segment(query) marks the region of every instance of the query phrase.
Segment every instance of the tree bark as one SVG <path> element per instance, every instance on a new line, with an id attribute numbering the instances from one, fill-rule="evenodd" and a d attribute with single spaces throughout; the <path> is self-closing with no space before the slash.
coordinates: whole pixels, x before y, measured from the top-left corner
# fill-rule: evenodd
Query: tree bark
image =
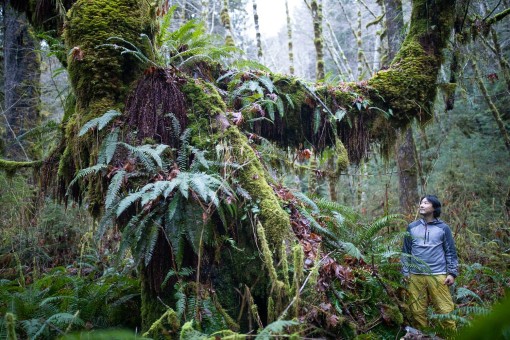
<path id="1" fill-rule="evenodd" d="M 11 7 L 9 0 L 3 3 L 4 35 L 3 45 L 4 55 L 4 70 L 6 70 L 4 80 L 4 92 L 5 96 L 4 105 L 5 109 L 1 118 L 4 128 L 5 152 L 8 157 L 15 160 L 37 158 L 37 153 L 29 144 L 22 142 L 16 138 L 38 125 L 39 120 L 40 98 L 40 59 L 38 55 L 38 43 L 24 13 L 20 13 Z"/>
<path id="2" fill-rule="evenodd" d="M 397 142 L 397 162 L 399 181 L 399 200 L 401 211 L 404 215 L 411 217 L 415 213 L 418 200 L 418 179 L 417 162 L 414 153 L 415 148 L 412 128 L 408 128 L 400 137 Z"/>
<path id="3" fill-rule="evenodd" d="M 399 200 L 401 212 L 407 216 L 412 216 L 416 208 L 416 203 L 418 199 L 418 179 L 417 162 L 414 152 L 415 149 L 412 125 L 408 128 L 399 132 L 400 135 L 396 142 L 397 146 L 396 159 L 399 181 Z M 404 24 L 401 0 L 384 0 L 384 4 L 388 43 L 388 58 L 390 61 L 394 59 L 403 41 L 403 36 Z"/>
<path id="4" fill-rule="evenodd" d="M 312 16 L 314 33 L 314 42 L 316 53 L 316 80 L 318 81 L 323 79 L 325 75 L 324 55 L 323 48 L 323 36 L 322 21 L 323 17 L 322 10 L 322 0 L 312 0 L 310 6 Z"/>

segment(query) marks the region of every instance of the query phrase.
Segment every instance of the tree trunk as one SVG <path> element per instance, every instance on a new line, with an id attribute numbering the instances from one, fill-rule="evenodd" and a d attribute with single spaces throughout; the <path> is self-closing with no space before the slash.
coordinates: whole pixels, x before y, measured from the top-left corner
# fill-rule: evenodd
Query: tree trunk
<path id="1" fill-rule="evenodd" d="M 4 137 L 6 144 L 5 151 L 7 156 L 12 159 L 30 159 L 38 156 L 35 150 L 31 148 L 27 143 L 17 140 L 17 138 L 37 125 L 39 121 L 40 97 L 40 59 L 38 55 L 38 42 L 24 14 L 16 11 L 10 6 L 10 0 L 3 3 L 4 33 L 3 49 L 4 53 L 4 70 L 6 70 L 4 80 L 4 89 L 5 97 L 4 104 L 5 110 L 1 118 L 4 129 Z"/>
<path id="2" fill-rule="evenodd" d="M 293 40 L 292 42 L 292 29 L 290 13 L 288 4 L 288 0 L 286 0 L 285 3 L 286 12 L 287 32 L 288 45 L 289 65 L 289 71 L 290 75 L 294 75 L 295 70 L 294 65 Z"/>
<path id="3" fill-rule="evenodd" d="M 397 162 L 399 181 L 399 200 L 401 211 L 404 215 L 410 217 L 414 216 L 418 200 L 418 181 L 417 177 L 418 171 L 417 162 L 414 153 L 415 148 L 412 128 L 408 128 L 405 133 L 403 133 L 397 141 Z"/>
<path id="4" fill-rule="evenodd" d="M 257 5 L 256 0 L 252 0 L 253 8 L 253 15 L 255 27 L 256 34 L 257 52 L 257 56 L 260 62 L 262 59 L 263 55 L 263 51 L 262 47 L 260 30 L 259 25 L 259 18 L 257 10 Z"/>
<path id="5" fill-rule="evenodd" d="M 323 17 L 322 10 L 322 0 L 312 0 L 310 7 L 312 15 L 314 34 L 314 42 L 316 54 L 316 80 L 318 81 L 323 79 L 325 75 L 324 55 L 323 48 L 323 44 L 322 21 Z"/>
<path id="6" fill-rule="evenodd" d="M 413 216 L 418 198 L 418 179 L 417 162 L 414 152 L 415 149 L 412 125 L 404 131 L 400 132 L 400 135 L 396 142 L 397 146 L 396 158 L 399 180 L 399 200 L 401 212 L 407 216 Z M 391 62 L 394 59 L 403 40 L 404 21 L 403 20 L 402 4 L 401 0 L 384 0 L 384 5 L 386 18 L 385 25 L 386 23 L 388 42 L 388 58 Z"/>

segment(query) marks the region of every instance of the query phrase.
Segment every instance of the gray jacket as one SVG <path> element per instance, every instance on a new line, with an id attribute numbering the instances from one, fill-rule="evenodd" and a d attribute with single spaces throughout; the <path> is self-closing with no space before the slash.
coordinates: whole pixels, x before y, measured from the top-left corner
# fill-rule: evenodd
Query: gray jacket
<path id="1" fill-rule="evenodd" d="M 445 274 L 449 274 L 455 277 L 458 275 L 458 260 L 455 246 L 451 231 L 448 225 L 438 219 L 428 223 L 422 219 L 413 222 L 407 226 L 407 231 L 409 235 L 405 237 L 402 253 L 402 271 L 405 276 L 412 274 L 424 274 L 428 275 Z"/>

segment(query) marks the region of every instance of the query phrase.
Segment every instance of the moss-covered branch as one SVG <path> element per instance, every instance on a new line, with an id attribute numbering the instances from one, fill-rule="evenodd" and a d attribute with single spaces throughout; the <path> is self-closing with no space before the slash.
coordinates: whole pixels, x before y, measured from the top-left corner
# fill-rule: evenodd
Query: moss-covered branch
<path id="1" fill-rule="evenodd" d="M 244 128 L 249 129 L 262 136 L 284 146 L 299 147 L 310 145 L 319 150 L 335 144 L 336 139 L 340 138 L 347 149 L 351 160 L 356 162 L 365 156 L 370 143 L 377 142 L 388 151 L 396 138 L 395 129 L 405 127 L 415 118 L 424 123 L 432 117 L 431 107 L 436 95 L 438 73 L 443 59 L 442 52 L 452 29 L 455 4 L 451 1 L 435 1 L 415 0 L 413 4 L 410 31 L 389 69 L 380 71 L 367 81 L 355 83 L 342 83 L 336 86 L 306 84 L 298 79 L 286 76 L 271 74 L 246 74 L 242 77 L 247 81 L 256 81 L 258 77 L 270 77 L 276 89 L 263 93 L 267 97 L 279 96 L 285 104 L 285 111 L 275 115 L 273 121 L 267 120 L 267 110 L 260 109 L 253 105 Z M 243 108 L 242 102 L 234 100 L 232 109 L 236 110 Z M 236 89 L 243 85 L 238 83 Z"/>
<path id="2" fill-rule="evenodd" d="M 12 161 L 1 159 L 0 160 L 0 170 L 2 170 L 8 173 L 12 174 L 16 172 L 18 170 L 22 168 L 38 168 L 42 165 L 42 161 Z"/>
<path id="3" fill-rule="evenodd" d="M 485 21 L 487 25 L 491 25 L 502 20 L 504 18 L 510 14 L 510 8 L 508 8 L 490 18 Z"/>

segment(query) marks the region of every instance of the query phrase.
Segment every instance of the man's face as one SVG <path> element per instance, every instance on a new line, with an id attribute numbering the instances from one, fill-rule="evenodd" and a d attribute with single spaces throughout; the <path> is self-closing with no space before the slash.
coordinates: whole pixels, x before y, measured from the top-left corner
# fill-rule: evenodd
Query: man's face
<path id="1" fill-rule="evenodd" d="M 434 209 L 434 208 L 431 203 L 426 199 L 428 198 L 423 198 L 421 202 L 420 203 L 419 209 L 419 213 L 424 216 L 426 216 L 433 215 Z"/>

